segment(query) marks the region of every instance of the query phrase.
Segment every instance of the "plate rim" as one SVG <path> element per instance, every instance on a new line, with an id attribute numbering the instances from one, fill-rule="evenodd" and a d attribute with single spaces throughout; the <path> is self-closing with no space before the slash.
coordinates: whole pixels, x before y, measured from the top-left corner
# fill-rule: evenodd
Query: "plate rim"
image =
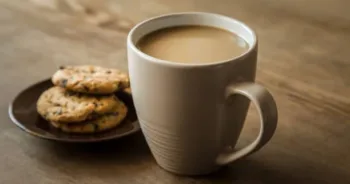
<path id="1" fill-rule="evenodd" d="M 123 134 L 116 134 L 112 136 L 103 137 L 94 139 L 89 139 L 77 138 L 79 139 L 71 138 L 73 139 L 67 138 L 61 138 L 53 136 L 48 136 L 41 134 L 37 134 L 26 127 L 20 122 L 15 118 L 13 111 L 13 104 L 20 95 L 25 91 L 38 84 L 50 81 L 50 77 L 49 79 L 42 80 L 35 83 L 23 89 L 18 93 L 16 95 L 11 101 L 8 108 L 8 113 L 9 117 L 13 124 L 14 124 L 18 127 L 23 131 L 35 137 L 47 140 L 64 142 L 75 143 L 86 143 L 99 142 L 117 139 L 120 138 L 133 134 L 141 130 L 141 128 L 138 120 L 134 121 L 131 123 L 133 127 L 130 131 L 122 133 Z M 85 135 L 81 135 L 82 137 Z"/>

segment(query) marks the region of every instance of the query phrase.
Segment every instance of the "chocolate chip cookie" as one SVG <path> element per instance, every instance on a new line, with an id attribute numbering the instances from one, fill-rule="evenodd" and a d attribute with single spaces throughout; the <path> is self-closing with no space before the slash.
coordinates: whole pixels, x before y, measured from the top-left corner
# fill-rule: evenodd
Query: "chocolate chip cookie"
<path id="1" fill-rule="evenodd" d="M 50 122 L 51 125 L 56 128 L 59 129 L 64 132 L 69 133 L 77 133 L 82 134 L 91 133 L 95 133 L 104 131 L 109 130 L 117 126 L 123 121 L 127 114 L 127 108 L 123 102 L 120 102 L 119 105 L 114 108 L 113 112 L 107 113 L 93 120 L 90 120 L 86 121 L 76 124 L 66 124 L 55 122 Z"/>
<path id="2" fill-rule="evenodd" d="M 115 95 L 99 96 L 93 96 L 69 91 L 57 86 L 50 88 L 42 93 L 37 102 L 37 111 L 45 120 L 66 123 L 74 123 L 79 122 L 107 113 L 116 111 L 113 109 L 122 102 Z"/>
<path id="3" fill-rule="evenodd" d="M 115 92 L 120 89 L 123 89 L 129 87 L 129 79 L 127 74 L 117 69 L 103 68 L 103 67 L 87 65 L 81 65 L 79 66 L 65 66 L 60 68 L 52 77 L 52 81 L 56 86 L 60 86 L 69 90 L 82 93 L 95 94 L 110 94 Z"/>

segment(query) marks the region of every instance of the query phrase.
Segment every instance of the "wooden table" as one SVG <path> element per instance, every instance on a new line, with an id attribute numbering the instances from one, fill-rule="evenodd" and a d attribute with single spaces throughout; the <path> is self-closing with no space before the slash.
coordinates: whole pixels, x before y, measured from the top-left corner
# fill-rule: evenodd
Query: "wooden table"
<path id="1" fill-rule="evenodd" d="M 126 0 L 93 1 L 81 0 L 82 4 L 71 1 L 70 6 L 64 0 L 0 0 L 0 85 L 2 97 L 0 101 L 1 112 L 0 135 L 0 184 L 65 184 L 72 183 L 91 184 L 128 183 L 143 184 L 217 183 L 240 184 L 269 184 L 324 183 L 341 184 L 350 183 L 350 0 L 286 0 L 282 1 L 268 0 L 189 0 L 183 1 L 161 0 L 150 0 L 146 1 Z M 139 21 L 152 16 L 179 11 L 208 11 L 227 15 L 240 19 L 255 29 L 259 36 L 260 46 L 257 81 L 267 87 L 273 94 L 277 102 L 279 111 L 279 124 L 275 135 L 269 144 L 260 151 L 211 175 L 198 177 L 183 177 L 173 175 L 159 168 L 154 161 L 141 133 L 115 141 L 98 144 L 65 144 L 46 141 L 27 135 L 10 122 L 7 113 L 8 103 L 21 90 L 32 83 L 50 76 L 60 64 L 96 64 L 127 69 L 125 40 L 129 29 Z M 251 108 L 239 145 L 247 144 L 255 137 L 258 131 L 257 114 L 255 109 Z"/>

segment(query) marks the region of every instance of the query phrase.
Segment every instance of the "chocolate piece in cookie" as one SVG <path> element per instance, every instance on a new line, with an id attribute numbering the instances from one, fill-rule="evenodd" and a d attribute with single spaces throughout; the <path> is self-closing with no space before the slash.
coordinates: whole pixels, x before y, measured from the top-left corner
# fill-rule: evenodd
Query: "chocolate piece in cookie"
<path id="1" fill-rule="evenodd" d="M 37 102 L 37 110 L 40 115 L 44 118 L 49 121 L 61 122 L 66 123 L 74 123 L 84 121 L 106 113 L 114 112 L 114 108 L 122 102 L 114 95 L 102 96 L 94 96 L 72 92 L 65 89 L 61 87 L 55 86 L 43 92 L 39 98 Z"/>
<path id="2" fill-rule="evenodd" d="M 83 93 L 94 94 L 110 94 L 115 92 L 120 89 L 123 89 L 129 87 L 129 79 L 127 74 L 120 71 L 120 70 L 108 68 L 98 67 L 100 66 L 80 65 L 82 66 L 61 66 L 59 70 L 52 76 L 52 81 L 56 86 L 60 86 L 72 91 Z"/>
<path id="3" fill-rule="evenodd" d="M 66 124 L 55 122 L 50 122 L 51 125 L 56 128 L 59 129 L 64 132 L 69 133 L 85 134 L 88 133 L 95 133 L 104 131 L 109 130 L 117 126 L 123 121 L 127 114 L 127 107 L 122 102 L 117 106 L 115 107 L 114 111 L 101 116 L 93 120 L 84 121 L 84 122 L 77 124 Z"/>

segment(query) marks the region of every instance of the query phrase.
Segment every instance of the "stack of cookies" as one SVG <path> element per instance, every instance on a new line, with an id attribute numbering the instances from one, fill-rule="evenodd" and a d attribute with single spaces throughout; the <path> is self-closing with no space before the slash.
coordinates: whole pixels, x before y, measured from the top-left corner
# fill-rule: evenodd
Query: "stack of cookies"
<path id="1" fill-rule="evenodd" d="M 95 133 L 111 129 L 119 125 L 127 115 L 127 108 L 125 104 L 115 96 L 115 92 L 122 90 L 130 91 L 128 75 L 116 69 L 112 69 L 95 66 L 90 66 L 84 65 L 82 66 L 69 66 L 61 67 L 52 77 L 52 81 L 55 86 L 43 92 L 37 102 L 37 112 L 54 127 L 68 133 Z"/>

